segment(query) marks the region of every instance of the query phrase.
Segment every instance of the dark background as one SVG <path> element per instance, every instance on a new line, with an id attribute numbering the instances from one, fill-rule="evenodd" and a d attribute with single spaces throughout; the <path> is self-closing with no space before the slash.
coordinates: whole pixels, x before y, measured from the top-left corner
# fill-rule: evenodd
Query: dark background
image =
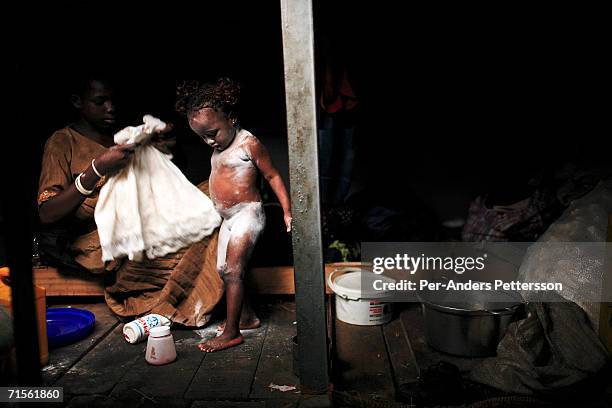
<path id="1" fill-rule="evenodd" d="M 523 197 L 525 182 L 536 172 L 572 161 L 589 165 L 607 165 L 609 131 L 601 126 L 607 112 L 600 73 L 604 66 L 603 27 L 596 19 L 597 11 L 526 6 L 521 8 L 445 8 L 422 10 L 368 2 L 319 2 L 315 3 L 315 32 L 318 45 L 324 37 L 332 40 L 352 69 L 361 109 L 357 130 L 356 180 L 370 198 L 398 206 L 420 199 L 442 219 L 465 214 L 469 200 L 485 190 L 505 197 L 509 202 Z M 176 124 L 175 161 L 193 183 L 208 178 L 210 151 L 173 111 L 175 81 L 187 78 L 213 80 L 224 74 L 243 83 L 241 123 L 268 144 L 287 183 L 286 133 L 280 2 L 178 2 L 160 5 L 144 2 L 54 1 L 42 5 L 20 4 L 9 16 L 7 63 L 13 69 L 8 79 L 11 131 L 4 139 L 6 160 L 18 158 L 17 185 L 10 191 L 28 195 L 33 204 L 43 144 L 50 134 L 73 119 L 66 86 L 73 77 L 101 76 L 118 78 L 123 84 L 126 111 L 135 118 L 147 111 Z M 35 222 L 34 206 L 29 213 Z"/>
<path id="2" fill-rule="evenodd" d="M 466 215 L 468 203 L 476 194 L 486 192 L 509 204 L 525 197 L 525 182 L 534 174 L 570 161 L 586 166 L 610 166 L 608 107 L 609 47 L 608 22 L 601 21 L 608 13 L 591 7 L 523 4 L 456 6 L 433 4 L 430 9 L 407 8 L 405 2 L 338 2 L 316 1 L 315 26 L 317 39 L 332 38 L 344 52 L 354 73 L 361 110 L 356 136 L 358 147 L 355 177 L 370 206 L 403 207 L 407 222 L 402 234 L 418 224 L 421 213 L 433 212 L 439 220 Z M 231 76 L 243 83 L 243 126 L 259 136 L 270 149 L 282 173 L 286 176 L 286 144 L 280 11 L 279 1 L 175 1 L 159 4 L 141 1 L 81 1 L 13 2 L 4 5 L 2 26 L 3 101 L 0 207 L 0 248 L 4 239 L 12 272 L 23 273 L 19 285 L 22 306 L 28 304 L 32 233 L 36 228 L 36 188 L 43 144 L 53 131 L 68 124 L 72 116 L 65 85 L 74 77 L 114 77 L 123 80 L 127 110 L 133 118 L 146 111 L 177 124 L 176 162 L 194 183 L 208 178 L 210 150 L 192 135 L 172 110 L 175 80 L 189 78 L 215 79 L 222 74 Z M 276 252 L 291 253 L 278 244 Z"/>

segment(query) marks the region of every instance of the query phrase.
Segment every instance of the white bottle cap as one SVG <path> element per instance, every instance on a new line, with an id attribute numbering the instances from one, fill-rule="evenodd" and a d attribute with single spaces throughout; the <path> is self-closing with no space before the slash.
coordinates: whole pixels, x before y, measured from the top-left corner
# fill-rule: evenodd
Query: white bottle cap
<path id="1" fill-rule="evenodd" d="M 126 325 L 125 325 L 123 329 L 123 334 L 126 341 L 133 344 L 138 342 L 139 338 L 138 334 L 134 329 L 133 327 Z"/>
<path id="2" fill-rule="evenodd" d="M 150 336 L 153 337 L 162 337 L 170 334 L 170 327 L 166 326 L 157 326 L 159 327 L 155 327 L 150 330 Z"/>

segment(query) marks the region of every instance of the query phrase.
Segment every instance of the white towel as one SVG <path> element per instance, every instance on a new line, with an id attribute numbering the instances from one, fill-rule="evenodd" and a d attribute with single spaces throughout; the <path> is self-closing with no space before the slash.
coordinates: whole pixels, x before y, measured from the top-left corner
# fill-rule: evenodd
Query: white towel
<path id="1" fill-rule="evenodd" d="M 200 240 L 209 235 L 221 224 L 221 218 L 210 199 L 187 179 L 171 161 L 171 156 L 164 154 L 146 142 L 156 130 L 161 130 L 167 125 L 158 119 L 146 114 L 143 119 L 144 124 L 136 127 L 128 127 L 115 134 L 114 139 L 116 144 L 140 143 L 144 145 L 137 148 L 130 164 L 107 180 L 101 190 L 95 211 L 95 217 L 102 250 L 102 260 L 106 261 L 126 256 L 131 260 L 141 260 L 143 251 L 150 260 L 171 253 Z"/>

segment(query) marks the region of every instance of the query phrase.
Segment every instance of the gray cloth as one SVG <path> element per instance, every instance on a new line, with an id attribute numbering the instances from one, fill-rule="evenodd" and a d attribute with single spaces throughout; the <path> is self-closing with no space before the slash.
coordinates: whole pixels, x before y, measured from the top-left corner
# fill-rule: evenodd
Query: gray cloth
<path id="1" fill-rule="evenodd" d="M 506 333 L 497 348 L 497 356 L 483 360 L 469 374 L 471 380 L 488 385 L 512 394 L 550 396 L 558 398 L 571 397 L 579 390 L 591 393 L 604 388 L 597 380 L 598 376 L 610 367 L 610 356 L 591 326 L 587 314 L 577 305 L 570 302 L 554 302 L 552 303 L 527 303 L 527 318 L 510 324 Z"/>
<path id="2" fill-rule="evenodd" d="M 569 301 L 577 303 L 587 314 L 594 330 L 598 330 L 600 306 L 598 300 L 603 299 L 604 255 L 604 245 L 587 245 L 586 243 L 606 242 L 608 216 L 612 211 L 612 178 L 601 182 L 587 195 L 571 203 L 560 218 L 552 224 L 536 243 L 530 246 L 519 270 L 518 280 L 525 282 L 539 282 L 562 283 L 563 289 L 557 293 Z M 527 301 L 550 301 L 540 293 L 523 293 Z"/>
<path id="3" fill-rule="evenodd" d="M 601 291 L 602 260 L 577 255 L 573 252 L 562 247 L 552 250 L 545 248 L 546 242 L 605 242 L 608 215 L 612 210 L 612 179 L 600 183 L 591 193 L 572 203 L 565 212 L 528 251 L 521 265 L 519 281 L 563 282 L 564 292 L 547 294 L 547 303 L 537 302 L 527 297 L 526 318 L 510 324 L 497 349 L 497 356 L 483 360 L 469 374 L 471 380 L 514 394 L 543 396 L 565 400 L 593 395 L 606 387 L 600 380 L 611 370 L 610 355 L 595 332 L 599 316 L 599 303 L 580 302 L 578 294 Z"/>

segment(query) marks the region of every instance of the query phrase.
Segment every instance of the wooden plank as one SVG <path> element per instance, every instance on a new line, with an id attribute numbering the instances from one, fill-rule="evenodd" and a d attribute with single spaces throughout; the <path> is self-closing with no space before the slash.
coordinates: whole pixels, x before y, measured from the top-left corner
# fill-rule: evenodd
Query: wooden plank
<path id="1" fill-rule="evenodd" d="M 47 296 L 104 296 L 104 290 L 101 275 L 77 275 L 60 272 L 56 269 L 51 267 L 35 269 L 34 274 L 34 280 L 37 285 L 44 287 L 47 291 Z M 252 268 L 247 274 L 247 284 L 255 293 L 266 294 L 294 294 L 293 266 L 276 266 L 274 267 L 264 267 Z"/>
<path id="2" fill-rule="evenodd" d="M 42 370 L 43 384 L 48 385 L 52 384 L 100 341 L 105 336 L 120 323 L 105 303 L 96 303 L 94 304 L 75 304 L 69 306 L 88 310 L 94 313 L 96 319 L 93 333 L 86 338 L 76 343 L 62 347 L 50 350 L 49 355 L 49 362 Z M 66 305 L 58 305 L 54 307 L 69 307 Z"/>
<path id="3" fill-rule="evenodd" d="M 277 266 L 273 267 L 259 267 L 250 269 L 247 276 L 247 284 L 252 288 L 255 293 L 275 295 L 280 294 L 295 294 L 294 270 L 293 266 Z M 325 264 L 325 294 L 334 294 L 327 284 L 327 277 L 331 271 L 338 268 L 351 267 L 359 267 L 363 265 L 358 262 L 341 262 L 337 263 Z"/>
<path id="4" fill-rule="evenodd" d="M 284 302 L 275 306 L 269 322 L 268 329 L 249 398 L 299 398 L 299 379 L 293 374 L 293 347 L 292 339 L 296 334 L 296 326 L 292 323 L 296 320 L 295 303 Z M 297 390 L 284 392 L 270 388 L 270 384 L 291 386 L 295 386 Z"/>
<path id="5" fill-rule="evenodd" d="M 131 396 L 123 396 L 120 399 L 115 397 L 100 394 L 77 396 L 72 397 L 66 406 L 68 408 L 108 408 L 131 407 L 140 407 L 155 406 L 167 408 L 186 408 L 191 402 L 180 398 L 154 398 L 134 392 Z"/>
<path id="6" fill-rule="evenodd" d="M 185 398 L 198 400 L 199 399 L 247 399 L 248 397 L 268 326 L 265 310 L 262 309 L 262 325 L 259 329 L 241 331 L 245 342 L 236 347 L 208 354 L 199 352 L 205 356 L 185 394 Z"/>
<path id="7" fill-rule="evenodd" d="M 251 268 L 246 275 L 246 284 L 254 293 L 263 294 L 270 294 L 274 295 L 279 294 L 294 294 L 294 270 L 293 266 L 274 266 L 272 267 L 261 267 Z"/>
<path id="8" fill-rule="evenodd" d="M 35 268 L 33 274 L 34 280 L 37 285 L 45 288 L 48 296 L 104 296 L 102 275 L 84 274 L 77 274 L 60 271 L 52 267 Z M 293 266 L 252 267 L 246 275 L 246 283 L 254 293 L 265 295 L 278 295 L 295 294 L 294 270 Z M 345 267 L 358 267 L 363 265 L 357 262 L 325 264 L 325 282 L 327 282 L 327 277 L 333 269 Z M 330 288 L 325 284 L 325 294 L 333 294 Z"/>
<path id="9" fill-rule="evenodd" d="M 402 384 L 416 381 L 419 375 L 415 357 L 414 356 L 408 339 L 406 333 L 402 324 L 401 319 L 397 318 L 382 327 L 389 357 L 393 370 L 396 389 Z"/>
<path id="10" fill-rule="evenodd" d="M 415 303 L 406 308 L 401 314 L 401 321 L 409 340 L 416 362 L 419 372 L 424 369 L 440 361 L 445 361 L 455 365 L 459 368 L 461 372 L 468 372 L 477 364 L 485 358 L 466 358 L 452 355 L 440 352 L 432 348 L 427 344 L 425 336 L 425 324 L 422 313 L 421 305 Z"/>
<path id="11" fill-rule="evenodd" d="M 160 397 L 170 397 L 181 398 L 186 391 L 195 373 L 205 356 L 196 346 L 201 340 L 192 330 L 174 330 L 172 334 L 174 338 L 177 354 L 177 360 L 172 363 L 160 366 L 149 365 L 144 358 L 136 360 L 127 373 L 121 379 L 112 391 L 111 396 L 121 400 L 135 393 L 156 399 Z"/>
<path id="12" fill-rule="evenodd" d="M 268 408 L 297 408 L 299 405 L 299 400 L 293 399 L 284 399 L 278 398 L 276 399 L 268 399 L 264 400 L 265 402 L 265 407 Z"/>
<path id="13" fill-rule="evenodd" d="M 394 401 L 394 391 L 391 365 L 388 359 L 381 326 L 360 326 L 348 324 L 336 319 L 336 344 L 336 359 L 338 370 L 338 379 L 333 388 L 340 391 L 353 391 L 358 393 L 364 401 Z"/>
<path id="14" fill-rule="evenodd" d="M 293 400 L 277 399 L 269 399 L 265 401 L 265 408 L 319 408 L 330 407 L 332 406 L 330 401 L 328 395 L 301 395 L 298 400 L 292 399 Z"/>
<path id="15" fill-rule="evenodd" d="M 100 342 L 62 377 L 54 385 L 64 387 L 64 394 L 105 394 L 111 391 L 115 385 L 132 367 L 139 360 L 144 360 L 146 346 L 146 342 L 135 344 L 130 344 L 125 341 L 122 334 L 122 325 L 117 325 L 113 331 Z"/>
<path id="16" fill-rule="evenodd" d="M 33 268 L 33 276 L 35 284 L 45 288 L 48 296 L 104 296 L 103 281 L 103 277 L 101 274 L 97 275 L 84 273 L 80 274 L 65 272 L 61 272 L 57 269 L 52 267 Z"/>
<path id="17" fill-rule="evenodd" d="M 332 407 L 330 399 L 328 395 L 303 395 L 300 399 L 298 406 L 298 408 L 313 408 Z"/>
<path id="18" fill-rule="evenodd" d="M 194 401 L 191 408 L 266 408 L 266 403 L 262 401 L 255 402 L 243 401 Z"/>

